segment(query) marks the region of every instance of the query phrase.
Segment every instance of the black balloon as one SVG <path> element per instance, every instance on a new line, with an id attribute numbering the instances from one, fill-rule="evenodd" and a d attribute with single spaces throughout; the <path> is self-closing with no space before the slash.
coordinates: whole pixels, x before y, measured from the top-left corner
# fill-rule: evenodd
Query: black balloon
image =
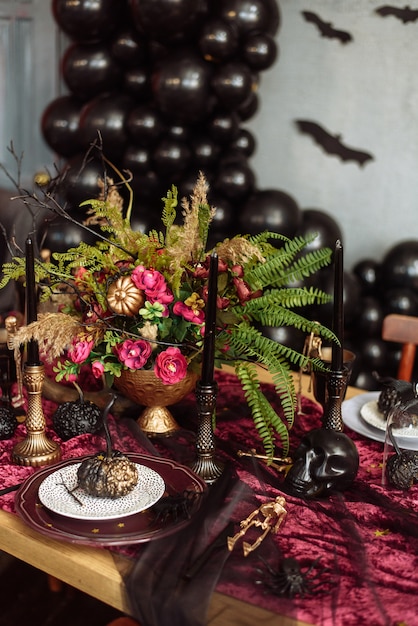
<path id="1" fill-rule="evenodd" d="M 69 248 L 76 247 L 82 242 L 92 245 L 99 239 L 95 235 L 90 233 L 80 226 L 68 220 L 61 216 L 57 216 L 52 220 L 46 221 L 42 244 L 42 248 L 55 252 L 61 253 L 66 252 Z"/>
<path id="2" fill-rule="evenodd" d="M 199 48 L 205 59 L 209 61 L 221 62 L 233 57 L 238 49 L 238 36 L 237 31 L 232 25 L 221 19 L 214 17 L 206 22 L 202 28 L 198 41 Z"/>
<path id="3" fill-rule="evenodd" d="M 149 148 L 142 146 L 129 145 L 124 154 L 122 161 L 123 168 L 129 170 L 135 176 L 139 173 L 144 174 L 152 168 L 151 150 Z"/>
<path id="4" fill-rule="evenodd" d="M 376 293 L 379 289 L 380 264 L 376 261 L 372 259 L 363 259 L 356 264 L 353 268 L 353 272 L 359 279 L 362 291 L 365 294 L 371 294 Z"/>
<path id="5" fill-rule="evenodd" d="M 165 195 L 167 191 L 167 185 L 162 181 L 154 170 L 150 168 L 147 172 L 141 173 L 136 172 L 132 181 L 130 184 L 134 192 L 135 199 L 139 204 L 140 207 L 144 201 L 154 202 Z"/>
<path id="6" fill-rule="evenodd" d="M 125 67 L 134 67 L 141 64 L 145 61 L 147 52 L 144 40 L 139 37 L 137 33 L 133 32 L 129 27 L 123 26 L 119 32 L 117 32 L 111 42 L 110 50 L 113 57 Z"/>
<path id="7" fill-rule="evenodd" d="M 275 35 L 279 28 L 280 24 L 280 16 L 279 7 L 275 0 L 222 0 L 219 13 L 220 17 L 238 29 L 239 35 L 245 35 L 252 31 L 263 32 L 268 34 Z"/>
<path id="8" fill-rule="evenodd" d="M 254 136 L 249 130 L 244 128 L 240 128 L 238 134 L 229 145 L 229 149 L 234 150 L 242 154 L 248 158 L 254 154 L 256 146 L 256 141 Z"/>
<path id="9" fill-rule="evenodd" d="M 383 287 L 387 289 L 389 287 L 402 287 L 412 289 L 418 291 L 418 240 L 407 240 L 397 244 L 387 251 L 381 263 Z"/>
<path id="10" fill-rule="evenodd" d="M 211 68 L 209 64 L 191 48 L 185 48 L 174 52 L 165 59 L 159 63 L 152 75 L 152 85 L 153 93 L 157 107 L 168 119 L 177 122 L 195 122 L 203 118 L 207 115 L 210 104 L 210 92 Z"/>
<path id="11" fill-rule="evenodd" d="M 234 221 L 236 214 L 236 212 L 232 203 L 224 197 L 216 193 L 209 190 L 208 196 L 208 200 L 211 206 L 215 208 L 216 210 L 214 217 L 211 223 L 211 232 L 218 238 L 218 233 L 230 233 L 234 225 Z"/>
<path id="12" fill-rule="evenodd" d="M 99 159 L 91 158 L 86 160 L 84 153 L 71 159 L 66 165 L 67 171 L 64 180 L 64 186 L 62 190 L 65 196 L 65 200 L 69 203 L 71 211 L 77 211 L 80 203 L 86 200 L 98 197 L 100 190 L 98 184 L 98 179 L 103 177 L 104 172 L 102 163 Z M 85 214 L 85 209 L 80 209 L 81 213 Z"/>
<path id="13" fill-rule="evenodd" d="M 238 115 L 234 112 L 216 111 L 207 122 L 207 130 L 211 138 L 216 142 L 222 145 L 231 143 L 239 134 L 239 120 Z"/>
<path id="14" fill-rule="evenodd" d="M 145 145 L 150 146 L 155 145 L 158 139 L 162 136 L 165 126 L 162 120 L 161 115 L 152 105 L 141 105 L 132 109 L 127 118 L 126 123 L 126 128 L 133 141 L 139 145 Z"/>
<path id="15" fill-rule="evenodd" d="M 193 154 L 193 160 L 197 166 L 203 169 L 212 167 L 217 161 L 221 150 L 219 144 L 212 139 L 212 138 L 205 135 L 197 135 L 191 141 L 191 146 Z"/>
<path id="16" fill-rule="evenodd" d="M 270 68 L 277 59 L 278 51 L 278 47 L 274 38 L 270 35 L 256 32 L 257 33 L 250 33 L 243 44 L 242 55 L 243 59 L 247 62 L 250 68 L 257 71 L 261 71 Z"/>
<path id="17" fill-rule="evenodd" d="M 358 311 L 354 320 L 356 332 L 365 336 L 371 337 L 374 336 L 381 336 L 382 325 L 384 314 L 382 305 L 379 299 L 373 296 L 364 296 L 359 299 Z"/>
<path id="18" fill-rule="evenodd" d="M 371 372 L 375 371 L 382 371 L 386 367 L 388 344 L 379 337 L 365 338 L 361 344 L 361 352 L 364 365 L 369 367 Z"/>
<path id="19" fill-rule="evenodd" d="M 356 387 L 369 391 L 377 391 L 381 390 L 381 387 L 377 381 L 369 367 L 366 366 L 358 372 L 355 380 L 350 381 L 351 384 L 355 384 Z"/>
<path id="20" fill-rule="evenodd" d="M 155 148 L 152 155 L 157 173 L 162 176 L 175 176 L 177 180 L 182 173 L 186 171 L 189 165 L 191 157 L 191 149 L 183 142 L 175 139 L 166 137 L 160 141 Z"/>
<path id="21" fill-rule="evenodd" d="M 135 26 L 139 32 L 151 39 L 155 39 L 164 42 L 172 42 L 181 41 L 197 29 L 206 16 L 208 11 L 208 0 L 131 0 L 130 4 Z"/>
<path id="22" fill-rule="evenodd" d="M 96 0 L 93 2 L 90 0 L 79 0 L 75 3 L 74 0 L 53 0 L 52 5 L 53 15 L 55 20 L 64 33 L 74 40 L 81 42 L 89 42 L 106 41 L 108 37 L 114 33 L 118 27 L 123 13 L 121 6 L 120 0 Z"/>
<path id="23" fill-rule="evenodd" d="M 225 164 L 219 171 L 216 177 L 215 186 L 215 190 L 227 198 L 232 201 L 243 201 L 253 192 L 255 185 L 255 176 L 252 170 L 246 162 L 239 163 L 235 162 L 233 163 Z"/>
<path id="24" fill-rule="evenodd" d="M 385 291 L 383 300 L 384 304 L 384 311 L 386 315 L 391 313 L 415 316 L 418 316 L 418 293 L 412 289 L 404 288 L 393 288 Z"/>
<path id="25" fill-rule="evenodd" d="M 236 111 L 241 121 L 246 121 L 252 118 L 258 110 L 259 106 L 259 99 L 257 91 L 252 91 L 246 101 L 237 107 Z"/>
<path id="26" fill-rule="evenodd" d="M 109 94 L 105 93 L 90 101 L 83 107 L 80 118 L 80 135 L 86 148 L 96 139 L 99 131 L 103 140 L 106 156 L 109 158 L 116 159 L 122 156 L 128 141 L 128 137 L 125 128 L 128 116 L 133 106 L 133 102 L 126 94 Z"/>
<path id="27" fill-rule="evenodd" d="M 153 201 L 135 203 L 131 215 L 131 225 L 134 230 L 144 233 L 148 233 L 151 229 L 161 230 L 161 204 Z"/>
<path id="28" fill-rule="evenodd" d="M 228 165 L 233 163 L 247 165 L 247 158 L 243 151 L 240 151 L 234 148 L 229 147 L 223 151 L 221 156 L 219 160 L 219 168 L 221 169 Z"/>
<path id="29" fill-rule="evenodd" d="M 297 232 L 298 235 L 308 238 L 316 233 L 316 238 L 305 247 L 306 252 L 327 247 L 334 249 L 335 243 L 337 239 L 342 240 L 342 232 L 339 225 L 334 218 L 326 212 L 316 209 L 306 209 L 302 211 L 302 217 L 301 224 Z"/>
<path id="30" fill-rule="evenodd" d="M 124 86 L 126 90 L 131 96 L 135 98 L 137 102 L 145 101 L 150 97 L 151 93 L 149 72 L 145 63 L 136 67 L 127 69 L 124 74 Z"/>
<path id="31" fill-rule="evenodd" d="M 220 65 L 214 74 L 211 84 L 220 104 L 228 110 L 234 110 L 248 100 L 253 88 L 253 76 L 251 71 L 245 63 L 233 61 Z"/>
<path id="32" fill-rule="evenodd" d="M 44 111 L 41 120 L 41 127 L 44 139 L 52 150 L 62 157 L 68 158 L 74 156 L 81 151 L 81 146 L 79 132 L 79 123 L 80 119 L 81 103 L 72 96 L 61 96 L 50 103 Z"/>
<path id="33" fill-rule="evenodd" d="M 267 230 L 279 233 L 288 237 L 293 237 L 301 221 L 301 211 L 295 199 L 284 191 L 271 189 L 256 191 L 245 203 L 242 208 L 239 218 L 240 227 L 243 232 L 247 232 L 251 234 L 257 234 Z"/>
<path id="34" fill-rule="evenodd" d="M 274 341 L 299 352 L 303 351 L 306 335 L 299 329 L 288 326 L 274 327 L 262 326 L 260 329 L 263 335 Z"/>
<path id="35" fill-rule="evenodd" d="M 66 51 L 62 61 L 62 70 L 63 78 L 67 86 L 72 93 L 79 98 L 87 100 L 95 96 L 103 91 L 114 89 L 121 82 L 122 74 L 120 67 L 112 57 L 108 48 L 105 44 L 84 45 L 84 44 L 71 44 Z"/>
<path id="36" fill-rule="evenodd" d="M 167 136 L 174 138 L 181 141 L 186 142 L 189 140 L 192 133 L 190 129 L 187 124 L 176 124 L 167 127 L 166 132 Z"/>

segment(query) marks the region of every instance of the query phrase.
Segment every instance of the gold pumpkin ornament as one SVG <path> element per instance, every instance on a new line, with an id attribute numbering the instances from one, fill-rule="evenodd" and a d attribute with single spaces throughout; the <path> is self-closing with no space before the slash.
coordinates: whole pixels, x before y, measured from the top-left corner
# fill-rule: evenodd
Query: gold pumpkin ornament
<path id="1" fill-rule="evenodd" d="M 145 301 L 144 292 L 135 285 L 129 276 L 121 276 L 111 284 L 108 290 L 107 297 L 107 302 L 110 309 L 116 314 L 131 317 L 135 316 L 143 305 Z"/>

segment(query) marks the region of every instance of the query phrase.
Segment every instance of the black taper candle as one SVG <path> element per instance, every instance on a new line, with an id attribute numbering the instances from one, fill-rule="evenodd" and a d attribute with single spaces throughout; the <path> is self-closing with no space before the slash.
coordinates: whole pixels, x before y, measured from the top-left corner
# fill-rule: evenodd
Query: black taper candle
<path id="1" fill-rule="evenodd" d="M 37 300 L 35 276 L 34 255 L 34 248 L 32 240 L 29 235 L 26 240 L 26 288 L 25 292 L 26 300 L 26 325 L 37 320 Z M 34 340 L 30 340 L 27 345 L 27 363 L 31 365 L 38 365 L 40 361 L 38 343 Z"/>
<path id="2" fill-rule="evenodd" d="M 333 314 L 333 331 L 341 345 L 334 343 L 332 347 L 332 371 L 343 371 L 343 353 L 344 331 L 343 291 L 344 287 L 343 260 L 343 247 L 341 241 L 337 240 L 335 244 L 334 257 L 334 291 Z"/>
<path id="3" fill-rule="evenodd" d="M 209 385 L 213 383 L 214 375 L 215 344 L 216 324 L 217 296 L 218 264 L 218 256 L 216 252 L 212 252 L 210 259 L 210 264 L 208 284 L 208 290 L 206 308 L 204 346 L 202 364 L 201 385 Z"/>

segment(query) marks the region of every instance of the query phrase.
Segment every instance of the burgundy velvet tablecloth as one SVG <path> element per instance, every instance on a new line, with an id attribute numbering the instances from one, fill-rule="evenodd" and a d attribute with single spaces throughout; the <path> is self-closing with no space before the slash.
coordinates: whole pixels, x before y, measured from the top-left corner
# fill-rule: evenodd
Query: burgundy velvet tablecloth
<path id="1" fill-rule="evenodd" d="M 240 542 L 225 563 L 217 587 L 218 591 L 263 607 L 280 615 L 287 615 L 318 626 L 418 626 L 418 485 L 405 492 L 381 486 L 383 444 L 369 440 L 347 429 L 346 433 L 354 440 L 360 454 L 360 466 L 357 478 L 349 490 L 322 500 L 307 501 L 285 494 L 283 486 L 283 475 L 253 459 L 237 456 L 237 451 L 259 448 L 251 419 L 235 376 L 219 373 L 218 377 L 219 389 L 217 405 L 217 452 L 226 463 L 233 466 L 240 480 L 249 488 L 233 510 L 232 519 L 238 531 L 240 521 L 259 505 L 282 494 L 286 499 L 287 517 L 279 533 L 269 537 L 261 548 L 244 559 Z M 193 445 L 196 422 L 194 396 L 193 394 L 172 410 L 182 429 L 175 436 L 150 442 L 136 432 L 136 423 L 128 419 L 111 419 L 110 424 L 118 449 L 127 452 L 148 452 L 172 457 L 181 463 L 189 463 L 194 453 Z M 276 570 L 283 557 L 295 557 L 304 568 L 318 558 L 321 566 L 328 569 L 328 580 L 332 582 L 329 593 L 308 594 L 304 597 L 286 598 L 272 594 L 266 586 L 257 582 L 265 579 L 265 560 Z M 11 464 L 11 452 L 17 437 L 23 437 L 25 427 L 19 426 L 14 440 L 0 442 L 0 488 L 20 482 L 37 470 Z M 301 416 L 297 416 L 291 435 L 291 450 L 297 446 L 304 432 L 320 426 L 321 409 L 314 403 L 303 397 Z M 63 458 L 74 458 L 103 448 L 103 439 L 98 435 L 82 435 L 62 444 Z M 59 441 L 51 426 L 50 417 L 56 405 L 44 400 L 49 436 Z M 15 497 L 13 493 L 0 497 L 0 506 L 13 514 Z M 141 558 L 142 545 L 120 548 L 121 553 L 133 558 Z M 280 402 L 271 386 L 264 385 L 270 400 L 280 406 Z"/>

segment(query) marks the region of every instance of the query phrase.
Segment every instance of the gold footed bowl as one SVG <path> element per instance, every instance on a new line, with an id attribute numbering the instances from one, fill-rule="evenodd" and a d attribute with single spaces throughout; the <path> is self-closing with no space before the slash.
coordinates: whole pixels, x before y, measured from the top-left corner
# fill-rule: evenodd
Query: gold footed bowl
<path id="1" fill-rule="evenodd" d="M 193 372 L 188 372 L 185 378 L 178 382 L 171 385 L 166 385 L 156 376 L 152 370 L 122 370 L 121 376 L 114 379 L 114 385 L 119 392 L 136 403 L 146 407 L 136 421 L 147 436 L 167 436 L 180 428 L 176 421 L 167 407 L 175 404 L 180 401 L 195 388 L 199 376 Z"/>

